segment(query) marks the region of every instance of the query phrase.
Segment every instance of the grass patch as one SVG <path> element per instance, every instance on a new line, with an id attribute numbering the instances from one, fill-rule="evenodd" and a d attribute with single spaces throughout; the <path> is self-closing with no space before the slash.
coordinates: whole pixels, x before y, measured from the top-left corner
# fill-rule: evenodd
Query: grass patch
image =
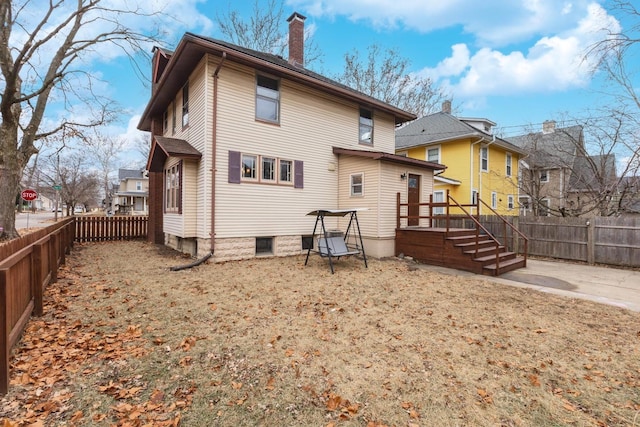
<path id="1" fill-rule="evenodd" d="M 626 426 L 640 424 L 640 314 L 620 308 L 498 284 L 482 278 L 455 277 L 423 270 L 399 260 L 371 260 L 367 270 L 358 259 L 341 259 L 333 276 L 324 260 L 313 256 L 305 268 L 304 257 L 271 258 L 206 265 L 171 273 L 169 267 L 185 263 L 184 258 L 166 249 L 140 242 L 76 245 L 57 283 L 48 287 L 45 317 L 32 319 L 12 358 L 10 393 L 0 401 L 0 417 L 14 426 L 40 422 L 48 426 L 174 425 L 195 426 L 223 425 L 456 426 Z"/>

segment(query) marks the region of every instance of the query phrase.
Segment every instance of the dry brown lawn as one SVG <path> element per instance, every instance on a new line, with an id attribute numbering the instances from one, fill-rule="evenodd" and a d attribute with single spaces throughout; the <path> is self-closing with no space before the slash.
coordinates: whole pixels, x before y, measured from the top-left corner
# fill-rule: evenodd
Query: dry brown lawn
<path id="1" fill-rule="evenodd" d="M 273 258 L 205 265 L 173 273 L 169 267 L 190 262 L 173 252 L 141 241 L 119 243 L 76 245 L 57 283 L 48 287 L 44 318 L 33 318 L 12 357 L 10 393 L 0 401 L 0 420 L 7 426 L 384 426 L 640 426 L 640 313 L 582 300 L 566 298 L 491 282 L 483 278 L 464 278 L 436 273 L 401 260 L 370 260 L 368 270 L 358 258 L 340 259 L 332 276 L 325 260 L 314 255 L 304 267 L 304 257 Z"/>

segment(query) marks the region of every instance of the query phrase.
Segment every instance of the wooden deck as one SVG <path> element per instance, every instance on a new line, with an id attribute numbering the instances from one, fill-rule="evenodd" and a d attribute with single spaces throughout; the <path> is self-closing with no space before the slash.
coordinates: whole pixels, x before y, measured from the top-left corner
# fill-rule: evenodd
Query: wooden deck
<path id="1" fill-rule="evenodd" d="M 485 234 L 479 234 L 476 240 L 476 229 L 444 228 L 407 227 L 396 229 L 395 250 L 396 255 L 404 254 L 424 263 L 458 269 L 486 275 L 495 276 L 520 268 L 526 267 L 526 258 L 519 256 L 515 253 L 507 251 L 505 247 L 496 243 L 495 239 Z"/>

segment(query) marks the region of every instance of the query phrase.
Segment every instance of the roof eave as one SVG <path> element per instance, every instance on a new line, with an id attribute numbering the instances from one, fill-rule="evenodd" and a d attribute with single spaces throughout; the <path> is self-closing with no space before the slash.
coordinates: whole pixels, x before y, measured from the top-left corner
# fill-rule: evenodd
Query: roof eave
<path id="1" fill-rule="evenodd" d="M 148 131 L 151 127 L 151 117 L 156 110 L 163 110 L 165 104 L 168 105 L 170 101 L 164 100 L 167 96 L 164 88 L 173 82 L 176 88 L 181 86 L 188 77 L 187 73 L 175 73 L 174 71 L 179 65 L 183 65 L 182 56 L 191 53 L 188 63 L 192 67 L 186 66 L 190 73 L 193 66 L 207 53 L 220 55 L 225 51 L 228 59 L 251 67 L 283 76 L 293 81 L 299 82 L 309 86 L 315 87 L 339 97 L 353 101 L 354 100 L 366 106 L 385 112 L 394 116 L 396 124 L 402 123 L 416 119 L 416 115 L 403 110 L 355 91 L 344 89 L 293 70 L 250 55 L 202 38 L 190 33 L 186 33 L 173 54 L 148 104 L 143 113 L 138 125 L 138 129 Z M 189 49 L 195 49 L 192 53 Z"/>

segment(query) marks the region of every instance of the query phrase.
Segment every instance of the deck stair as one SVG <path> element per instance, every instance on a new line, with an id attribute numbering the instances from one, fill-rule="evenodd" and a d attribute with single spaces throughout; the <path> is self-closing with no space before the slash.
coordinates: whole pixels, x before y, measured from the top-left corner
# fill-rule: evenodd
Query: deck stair
<path id="1" fill-rule="evenodd" d="M 465 209 L 470 206 L 475 208 L 477 213 L 482 201 L 478 199 L 477 203 L 473 205 L 460 205 L 447 194 L 448 202 L 433 203 L 432 199 L 429 203 L 422 203 L 421 206 L 427 205 L 430 213 L 435 208 L 446 208 L 446 215 L 434 216 L 421 216 L 420 219 L 427 218 L 429 224 L 445 225 L 441 227 L 425 227 L 421 226 L 405 227 L 400 227 L 400 219 L 405 218 L 411 218 L 408 214 L 404 217 L 400 212 L 401 207 L 409 204 L 401 204 L 398 199 L 398 218 L 396 232 L 396 255 L 403 254 L 422 262 L 469 271 L 479 274 L 495 276 L 526 266 L 528 239 L 504 219 L 494 212 L 504 223 L 502 234 L 502 242 L 497 238 L 473 216 Z M 449 207 L 456 207 L 466 214 L 465 219 L 475 228 L 454 228 L 450 226 L 451 219 L 449 213 Z M 505 242 L 509 226 L 512 238 L 510 246 L 514 246 L 513 242 L 518 238 L 524 244 L 519 246 L 523 251 L 517 252 L 509 250 Z"/>

